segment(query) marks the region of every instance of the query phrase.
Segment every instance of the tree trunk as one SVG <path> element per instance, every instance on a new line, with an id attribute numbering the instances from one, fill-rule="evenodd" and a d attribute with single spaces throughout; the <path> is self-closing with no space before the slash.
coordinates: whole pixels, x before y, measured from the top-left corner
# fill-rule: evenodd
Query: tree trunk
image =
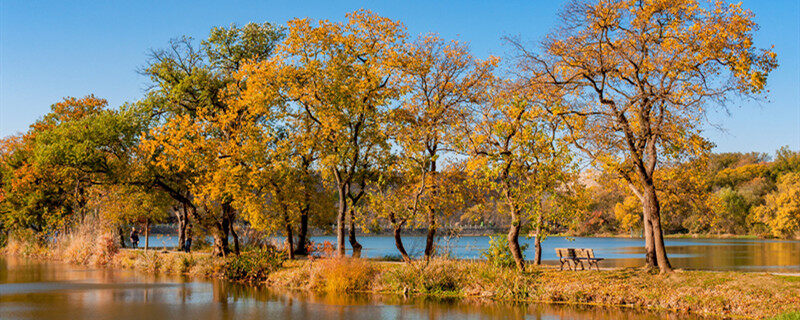
<path id="1" fill-rule="evenodd" d="M 433 256 L 435 249 L 436 222 L 435 221 L 435 212 L 433 208 L 429 208 L 428 216 L 427 221 L 428 219 L 428 230 L 426 238 L 426 244 L 424 254 L 425 261 L 429 261 L 432 256 Z"/>
<path id="2" fill-rule="evenodd" d="M 215 223 L 214 230 L 215 231 L 213 236 L 214 240 L 214 244 L 212 252 L 212 255 L 217 256 L 223 257 L 227 256 L 229 252 L 228 241 L 228 235 L 230 222 L 226 214 L 222 214 L 220 221 Z"/>
<path id="3" fill-rule="evenodd" d="M 654 254 L 648 251 L 648 256 L 653 255 L 656 263 L 661 273 L 667 273 L 672 272 L 672 268 L 667 256 L 663 238 L 663 234 L 660 223 L 660 205 L 657 196 L 654 184 L 649 179 L 650 183 L 645 183 L 643 195 L 644 200 L 643 205 L 643 209 L 644 215 L 649 223 L 645 222 L 646 229 L 645 234 L 652 244 L 654 250 Z M 647 235 L 648 224 L 650 236 Z"/>
<path id="4" fill-rule="evenodd" d="M 345 218 L 347 210 L 347 199 L 346 190 L 344 186 L 340 186 L 338 192 L 338 201 L 337 224 L 336 228 L 337 242 L 337 252 L 339 257 L 345 257 Z"/>
<path id="5" fill-rule="evenodd" d="M 360 258 L 361 256 L 362 245 L 357 241 L 356 236 L 355 218 L 354 216 L 355 212 L 351 206 L 349 215 L 350 217 L 349 240 L 350 244 L 352 248 L 352 258 Z"/>
<path id="6" fill-rule="evenodd" d="M 147 251 L 149 247 L 149 224 L 150 220 L 149 219 L 145 219 L 144 235 L 145 239 L 145 251 Z"/>
<path id="7" fill-rule="evenodd" d="M 428 225 L 428 230 L 426 240 L 426 244 L 424 254 L 425 261 L 430 261 L 430 258 L 433 256 L 435 249 L 436 221 L 435 216 L 436 213 L 434 207 L 428 206 L 428 215 L 427 219 Z M 432 198 L 436 198 L 437 193 L 438 180 L 436 180 L 437 172 L 436 160 L 432 160 L 434 161 L 430 161 L 429 167 L 432 178 L 435 184 L 431 191 Z M 429 150 L 431 158 L 435 157 L 435 150 Z"/>
<path id="8" fill-rule="evenodd" d="M 284 220 L 286 236 L 286 251 L 288 255 L 289 259 L 294 259 L 294 253 L 295 255 L 293 240 L 293 233 L 289 216 L 285 209 L 284 216 Z"/>
<path id="9" fill-rule="evenodd" d="M 239 256 L 240 252 L 240 248 L 239 239 L 238 235 L 235 230 L 235 225 L 232 219 L 229 225 L 231 235 L 234 243 L 234 254 Z"/>
<path id="10" fill-rule="evenodd" d="M 541 265 L 541 260 L 542 252 L 541 247 L 542 233 L 543 213 L 541 209 L 537 218 L 536 235 L 534 244 L 535 250 L 534 265 L 538 266 Z"/>
<path id="11" fill-rule="evenodd" d="M 393 233 L 396 246 L 401 255 L 403 260 L 408 263 L 411 263 L 411 260 L 404 247 L 402 240 L 401 234 L 402 228 L 405 223 L 405 220 L 399 223 L 397 223 L 394 213 L 390 213 L 389 219 L 393 226 Z"/>
<path id="12" fill-rule="evenodd" d="M 189 204 L 185 205 L 185 209 L 188 209 L 186 216 L 186 221 L 187 228 L 197 228 L 200 221 L 196 211 L 198 209 L 193 205 Z M 189 244 L 186 248 L 186 252 L 191 252 L 191 244 L 193 241 L 193 236 L 194 232 L 191 230 L 187 230 L 186 237 L 185 241 Z M 193 226 L 190 226 L 192 216 L 198 223 Z"/>
<path id="13" fill-rule="evenodd" d="M 120 244 L 120 248 L 126 248 L 126 246 L 124 238 L 124 233 L 122 227 L 119 227 L 118 225 L 117 229 L 119 236 Z"/>
<path id="14" fill-rule="evenodd" d="M 655 252 L 654 240 L 652 230 L 652 226 L 650 222 L 649 211 L 646 209 L 644 209 L 645 205 L 643 201 L 643 235 L 645 240 L 646 262 L 646 268 L 658 268 L 657 260 Z"/>
<path id="15" fill-rule="evenodd" d="M 306 196 L 304 205 L 301 209 L 300 216 L 300 224 L 298 232 L 296 249 L 294 249 L 294 253 L 298 255 L 308 255 L 307 244 L 308 216 L 310 209 L 309 201 L 311 200 Z"/>
<path id="16" fill-rule="evenodd" d="M 235 216 L 235 212 L 233 208 L 230 203 L 226 201 L 222 204 L 223 226 L 226 229 L 224 233 L 225 237 L 224 243 L 227 250 L 228 244 L 228 237 L 229 233 L 232 237 L 234 242 L 234 249 L 233 251 L 235 255 L 239 255 L 240 252 L 238 236 L 234 229 Z"/>
<path id="17" fill-rule="evenodd" d="M 519 234 L 521 227 L 521 223 L 520 219 L 516 210 L 512 210 L 512 222 L 507 236 L 509 248 L 515 261 L 518 270 L 523 271 L 525 270 L 525 264 L 524 260 L 519 243 Z"/>
<path id="18" fill-rule="evenodd" d="M 178 222 L 178 250 L 183 251 L 185 247 L 186 239 L 187 215 L 188 215 L 186 203 L 182 203 L 182 207 L 175 211 Z"/>

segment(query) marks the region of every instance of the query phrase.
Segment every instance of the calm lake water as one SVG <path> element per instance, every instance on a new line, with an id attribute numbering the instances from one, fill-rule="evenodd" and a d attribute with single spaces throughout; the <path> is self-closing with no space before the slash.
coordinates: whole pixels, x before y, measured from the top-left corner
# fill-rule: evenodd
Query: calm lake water
<path id="1" fill-rule="evenodd" d="M 293 291 L 280 291 L 219 281 L 202 281 L 181 277 L 152 276 L 127 270 L 96 269 L 72 266 L 60 263 L 35 261 L 13 257 L 0 256 L 0 319 L 138 319 L 266 319 L 277 320 L 304 319 L 325 320 L 348 319 L 564 319 L 692 319 L 684 314 L 653 313 L 628 309 L 536 304 L 510 304 L 445 300 L 413 299 L 384 295 L 317 295 Z"/>
<path id="2" fill-rule="evenodd" d="M 673 267 L 696 270 L 729 270 L 763 272 L 800 272 L 800 241 L 747 239 L 666 239 L 666 246 Z M 605 258 L 600 267 L 638 267 L 644 264 L 644 240 L 635 238 L 549 237 L 542 243 L 544 264 L 558 264 L 554 249 L 563 247 L 576 248 L 593 248 L 596 256 Z M 489 238 L 485 236 L 466 236 L 452 239 L 442 238 L 439 242 L 443 252 L 447 253 L 452 257 L 464 259 L 480 259 L 481 251 L 488 248 Z M 399 257 L 392 237 L 387 236 L 358 237 L 363 247 L 362 256 L 372 258 Z M 423 236 L 406 236 L 403 240 L 407 250 L 411 255 L 418 256 L 423 252 L 425 240 Z M 174 236 L 150 236 L 150 245 L 172 247 L 178 242 Z M 533 239 L 522 238 L 521 243 L 529 245 L 524 254 L 531 260 L 534 254 Z M 335 244 L 336 239 L 332 236 L 310 237 L 313 242 L 329 241 Z"/>

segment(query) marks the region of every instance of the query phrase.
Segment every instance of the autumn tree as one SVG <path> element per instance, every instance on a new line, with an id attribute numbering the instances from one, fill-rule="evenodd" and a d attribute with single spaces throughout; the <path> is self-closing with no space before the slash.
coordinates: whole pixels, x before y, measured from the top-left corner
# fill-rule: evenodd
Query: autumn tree
<path id="1" fill-rule="evenodd" d="M 500 212 L 510 217 L 510 224 L 507 236 L 509 249 L 519 270 L 525 270 L 525 261 L 519 243 L 520 232 L 532 221 L 537 234 L 535 245 L 538 265 L 541 255 L 541 241 L 544 229 L 545 203 L 552 194 L 567 187 L 572 166 L 572 159 L 565 142 L 560 138 L 561 121 L 551 115 L 545 105 L 554 102 L 546 90 L 520 92 L 502 83 L 487 92 L 488 99 L 474 114 L 475 120 L 463 129 L 466 133 L 465 146 L 470 155 L 468 167 L 473 174 L 473 179 L 481 180 L 491 194 L 496 195 Z"/>
<path id="2" fill-rule="evenodd" d="M 5 213 L 4 224 L 13 228 L 28 228 L 38 232 L 49 232 L 66 225 L 69 218 L 76 214 L 81 222 L 87 213 L 88 191 L 93 184 L 108 183 L 113 172 L 119 172 L 120 164 L 125 162 L 125 151 L 132 140 L 123 140 L 138 122 L 122 118 L 123 111 L 106 110 L 107 102 L 92 95 L 81 98 L 68 97 L 51 106 L 51 111 L 31 126 L 25 134 L 4 139 L 2 154 L 3 199 L 0 205 Z"/>
<path id="3" fill-rule="evenodd" d="M 770 228 L 773 235 L 779 237 L 786 237 L 797 236 L 800 231 L 800 173 L 796 172 L 789 172 L 779 177 L 778 182 L 777 189 L 766 196 L 764 204 L 755 208 L 755 212 L 763 219 Z"/>
<path id="4" fill-rule="evenodd" d="M 390 129 L 393 133 L 393 140 L 399 148 L 399 158 L 397 164 L 402 167 L 403 182 L 411 184 L 396 190 L 403 194 L 407 194 L 408 212 L 402 216 L 413 218 L 423 212 L 427 233 L 424 254 L 426 261 L 433 255 L 435 246 L 434 241 L 437 228 L 437 215 L 441 215 L 445 201 L 436 198 L 442 195 L 445 181 L 439 175 L 444 153 L 454 150 L 454 128 L 469 110 L 470 106 L 478 101 L 492 79 L 492 72 L 498 61 L 494 58 L 483 61 L 474 58 L 466 45 L 457 41 L 446 41 L 434 35 L 425 35 L 404 46 L 394 63 L 401 72 L 400 80 L 404 90 L 400 106 L 392 114 Z"/>
<path id="5" fill-rule="evenodd" d="M 241 137 L 239 122 L 250 115 L 245 107 L 231 108 L 229 100 L 243 89 L 234 74 L 245 61 L 268 59 L 275 45 L 282 37 L 282 30 L 268 23 L 251 24 L 240 27 L 233 25 L 229 28 L 214 28 L 206 41 L 198 48 L 186 37 L 171 41 L 170 49 L 154 51 L 150 62 L 142 72 L 149 76 L 153 84 L 146 102 L 155 110 L 154 114 L 159 118 L 158 123 L 142 142 L 142 149 L 154 165 L 154 184 L 162 188 L 178 201 L 184 204 L 200 223 L 212 229 L 215 241 L 214 254 L 225 255 L 228 251 L 227 241 L 229 233 L 233 235 L 234 251 L 238 252 L 238 237 L 233 226 L 237 211 L 232 205 L 234 199 L 231 189 L 241 182 L 235 179 L 242 176 L 229 174 L 243 165 L 241 157 L 236 157 Z"/>
<path id="6" fill-rule="evenodd" d="M 569 110 L 560 113 L 567 121 L 574 145 L 590 157 L 595 164 L 620 175 L 643 205 L 647 267 L 658 267 L 663 273 L 672 271 L 664 245 L 661 223 L 661 209 L 655 185 L 655 175 L 660 164 L 708 148 L 699 130 L 706 111 L 713 103 L 723 101 L 732 94 L 752 95 L 763 92 L 768 73 L 777 66 L 775 52 L 756 48 L 753 41 L 756 26 L 753 13 L 736 4 L 730 4 L 720 1 L 705 5 L 696 0 L 605 0 L 597 2 L 576 1 L 566 6 L 562 14 L 563 26 L 546 38 L 540 55 L 512 39 L 520 54 L 519 69 L 526 73 L 531 83 L 551 85 L 561 90 Z"/>
<path id="7" fill-rule="evenodd" d="M 273 59 L 249 66 L 248 87 L 278 87 L 280 95 L 288 102 L 285 111 L 290 121 L 309 121 L 313 126 L 303 138 L 316 141 L 308 144 L 319 148 L 319 167 L 335 182 L 338 194 L 337 219 L 337 252 L 344 256 L 345 218 L 350 215 L 350 242 L 355 256 L 359 255 L 361 247 L 356 240 L 353 209 L 362 199 L 371 176 L 369 168 L 376 161 L 376 157 L 389 147 L 386 142 L 385 119 L 391 101 L 399 95 L 399 89 L 391 78 L 395 72 L 387 63 L 396 52 L 401 40 L 405 37 L 405 30 L 401 24 L 367 11 L 358 11 L 347 14 L 347 21 L 342 23 L 320 21 L 315 25 L 307 19 L 296 19 L 289 22 L 286 39 L 277 48 Z"/>

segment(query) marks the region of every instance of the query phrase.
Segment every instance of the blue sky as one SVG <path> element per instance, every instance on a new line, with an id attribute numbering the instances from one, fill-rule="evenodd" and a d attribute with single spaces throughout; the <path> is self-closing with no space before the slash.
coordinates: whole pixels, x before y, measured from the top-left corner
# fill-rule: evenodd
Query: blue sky
<path id="1" fill-rule="evenodd" d="M 135 72 L 145 63 L 148 49 L 164 47 L 169 39 L 181 35 L 204 38 L 212 26 L 268 21 L 281 24 L 295 17 L 341 20 L 346 12 L 366 8 L 388 17 L 401 20 L 412 34 L 435 32 L 446 38 L 455 38 L 469 42 L 476 55 L 482 57 L 492 54 L 505 57 L 509 50 L 500 38 L 505 35 L 519 35 L 524 39 L 537 40 L 555 26 L 562 1 L 541 0 L 492 2 L 485 1 L 231 1 L 22 1 L 0 0 L 0 137 L 27 130 L 27 126 L 49 111 L 49 106 L 66 96 L 83 96 L 90 93 L 108 99 L 112 107 L 141 98 L 148 80 Z M 705 135 L 718 145 L 715 151 L 755 151 L 771 153 L 784 144 L 797 151 L 800 147 L 800 0 L 763 1 L 745 0 L 743 6 L 753 11 L 761 28 L 756 37 L 757 45 L 764 47 L 775 44 L 780 66 L 769 78 L 769 100 L 760 102 L 733 100 L 729 106 L 730 114 L 714 111 L 709 117 L 714 126 L 708 126 Z"/>

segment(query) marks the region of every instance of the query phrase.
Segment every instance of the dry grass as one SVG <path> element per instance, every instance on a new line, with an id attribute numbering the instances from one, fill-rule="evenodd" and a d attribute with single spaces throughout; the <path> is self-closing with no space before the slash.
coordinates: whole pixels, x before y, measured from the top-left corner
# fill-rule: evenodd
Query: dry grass
<path id="1" fill-rule="evenodd" d="M 361 291 L 464 297 L 536 302 L 606 305 L 687 312 L 703 315 L 736 318 L 767 318 L 800 310 L 800 282 L 792 277 L 755 273 L 680 271 L 667 275 L 652 274 L 638 269 L 628 269 L 597 271 L 561 271 L 543 268 L 521 273 L 513 269 L 495 267 L 486 263 L 445 260 L 435 260 L 426 265 L 333 259 L 325 259 L 318 261 L 292 264 L 285 270 L 271 274 L 268 281 L 273 286 L 324 291 L 350 292 Z"/>
<path id="2" fill-rule="evenodd" d="M 288 264 L 289 268 L 275 272 L 269 276 L 267 281 L 275 286 L 290 288 L 296 288 L 330 292 L 357 292 L 372 291 L 372 285 L 379 273 L 379 269 L 376 263 L 362 259 L 342 258 L 329 258 L 311 261 L 294 261 Z"/>

